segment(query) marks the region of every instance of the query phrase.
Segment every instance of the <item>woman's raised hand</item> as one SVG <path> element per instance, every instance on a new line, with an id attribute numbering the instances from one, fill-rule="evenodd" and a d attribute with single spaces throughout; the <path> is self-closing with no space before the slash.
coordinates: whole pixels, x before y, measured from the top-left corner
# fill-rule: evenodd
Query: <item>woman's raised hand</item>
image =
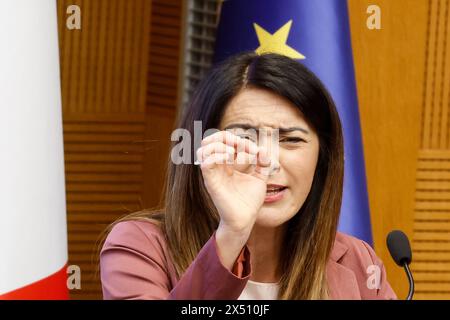
<path id="1" fill-rule="evenodd" d="M 266 149 L 258 147 L 253 141 L 235 135 L 228 131 L 219 131 L 203 139 L 201 146 L 197 151 L 197 160 L 200 164 L 205 185 L 220 215 L 220 226 L 236 233 L 249 233 L 252 228 L 266 195 L 266 184 L 271 160 Z"/>

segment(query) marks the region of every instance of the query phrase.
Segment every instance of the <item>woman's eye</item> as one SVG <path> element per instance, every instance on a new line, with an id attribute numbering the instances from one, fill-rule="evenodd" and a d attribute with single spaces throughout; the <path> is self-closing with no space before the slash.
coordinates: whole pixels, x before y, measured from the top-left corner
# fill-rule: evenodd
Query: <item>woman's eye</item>
<path id="1" fill-rule="evenodd" d="M 288 138 L 284 138 L 280 139 L 280 142 L 288 142 L 292 143 L 305 142 L 305 140 L 301 138 L 295 137 L 290 137 Z"/>
<path id="2" fill-rule="evenodd" d="M 246 140 L 254 141 L 253 137 L 249 136 L 241 135 L 239 137 L 243 139 L 248 139 Z"/>

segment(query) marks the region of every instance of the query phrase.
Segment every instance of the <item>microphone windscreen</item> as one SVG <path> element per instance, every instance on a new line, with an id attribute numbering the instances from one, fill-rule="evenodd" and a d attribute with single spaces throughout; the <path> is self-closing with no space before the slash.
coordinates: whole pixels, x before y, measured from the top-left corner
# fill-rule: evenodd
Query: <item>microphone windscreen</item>
<path id="1" fill-rule="evenodd" d="M 409 265 L 412 259 L 412 254 L 410 244 L 408 238 L 402 231 L 398 230 L 394 230 L 389 233 L 387 237 L 387 245 L 390 253 L 393 259 L 399 266 L 403 266 L 405 261 Z"/>

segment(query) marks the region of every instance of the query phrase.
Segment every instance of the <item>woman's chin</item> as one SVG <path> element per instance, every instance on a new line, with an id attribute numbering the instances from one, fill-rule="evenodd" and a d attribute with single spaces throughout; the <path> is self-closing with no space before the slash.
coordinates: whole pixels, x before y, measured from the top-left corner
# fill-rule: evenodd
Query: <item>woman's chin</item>
<path id="1" fill-rule="evenodd" d="M 288 210 L 284 210 L 279 208 L 268 208 L 262 207 L 254 224 L 260 227 L 273 228 L 283 225 L 286 222 L 291 219 L 295 212 L 291 214 Z"/>

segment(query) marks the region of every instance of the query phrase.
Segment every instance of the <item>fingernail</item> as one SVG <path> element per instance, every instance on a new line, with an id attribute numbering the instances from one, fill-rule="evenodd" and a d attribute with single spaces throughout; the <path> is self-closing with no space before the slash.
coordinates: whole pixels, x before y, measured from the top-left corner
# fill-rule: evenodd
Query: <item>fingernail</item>
<path id="1" fill-rule="evenodd" d="M 268 164 L 266 165 L 270 164 L 270 158 L 265 150 L 260 150 L 260 160 L 262 164 Z"/>
<path id="2" fill-rule="evenodd" d="M 249 143 L 249 152 L 252 154 L 257 154 L 259 149 L 258 146 L 252 143 Z"/>

